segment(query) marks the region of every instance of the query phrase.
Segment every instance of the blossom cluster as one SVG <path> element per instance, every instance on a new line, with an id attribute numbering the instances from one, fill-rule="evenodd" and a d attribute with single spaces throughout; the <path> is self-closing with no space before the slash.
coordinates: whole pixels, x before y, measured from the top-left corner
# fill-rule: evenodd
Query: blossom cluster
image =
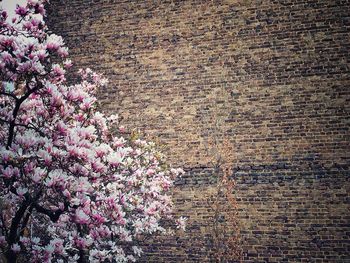
<path id="1" fill-rule="evenodd" d="M 45 15 L 44 0 L 29 0 L 25 6 L 17 6 L 15 19 L 9 22 L 5 11 L 0 11 L 0 74 L 2 83 L 0 90 L 0 249 L 11 263 L 14 258 L 25 256 L 31 262 L 123 262 L 134 261 L 143 251 L 133 243 L 138 237 L 165 231 L 160 222 L 172 215 L 172 202 L 168 192 L 175 178 L 184 171 L 180 169 L 168 168 L 164 163 L 164 157 L 155 148 L 153 143 L 138 139 L 133 141 L 120 135 L 115 136 L 110 128 L 118 121 L 116 116 L 107 117 L 96 109 L 95 91 L 108 83 L 103 77 L 88 69 L 80 71 L 80 81 L 72 86 L 65 83 L 65 72 L 73 65 L 68 58 L 68 50 L 60 36 L 48 33 L 46 24 L 37 14 Z M 184 218 L 177 219 L 180 227 L 184 228 Z"/>

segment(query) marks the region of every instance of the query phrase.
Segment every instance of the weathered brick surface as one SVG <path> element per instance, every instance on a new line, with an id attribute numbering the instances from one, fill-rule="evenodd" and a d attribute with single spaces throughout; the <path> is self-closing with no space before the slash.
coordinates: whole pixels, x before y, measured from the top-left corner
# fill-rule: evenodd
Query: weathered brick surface
<path id="1" fill-rule="evenodd" d="M 190 216 L 189 232 L 183 235 L 156 241 L 146 248 L 146 262 L 209 262 L 208 224 L 212 212 L 206 201 L 215 186 L 206 151 L 208 142 L 218 130 L 215 123 L 219 119 L 221 138 L 227 138 L 233 143 L 235 150 L 233 165 L 237 183 L 243 245 L 246 262 L 347 262 L 350 258 L 349 155 L 350 74 L 349 69 L 350 25 L 350 1 L 299 0 L 295 1 L 173 1 L 51 0 L 49 25 L 54 31 L 64 36 L 76 64 L 83 67 L 88 66 L 107 75 L 111 85 L 98 96 L 105 112 L 118 112 L 129 129 L 138 129 L 163 144 L 172 164 L 186 167 L 187 175 L 179 181 L 174 194 L 178 213 Z"/>

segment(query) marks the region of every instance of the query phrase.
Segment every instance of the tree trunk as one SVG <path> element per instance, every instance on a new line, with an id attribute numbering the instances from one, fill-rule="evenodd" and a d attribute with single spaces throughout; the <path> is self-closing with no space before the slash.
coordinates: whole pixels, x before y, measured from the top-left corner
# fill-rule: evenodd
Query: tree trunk
<path id="1" fill-rule="evenodd" d="M 16 263 L 17 259 L 17 257 L 16 253 L 14 253 L 11 249 L 10 247 L 8 251 L 7 250 L 5 257 L 6 255 L 6 263 Z"/>
<path id="2" fill-rule="evenodd" d="M 77 263 L 87 263 L 88 261 L 86 260 L 86 256 L 84 251 L 83 249 L 79 249 L 79 255 L 80 257 Z"/>

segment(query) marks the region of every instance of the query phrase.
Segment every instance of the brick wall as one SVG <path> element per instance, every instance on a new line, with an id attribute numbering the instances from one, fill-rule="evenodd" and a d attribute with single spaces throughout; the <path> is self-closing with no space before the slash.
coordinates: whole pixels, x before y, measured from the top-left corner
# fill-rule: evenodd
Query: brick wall
<path id="1" fill-rule="evenodd" d="M 178 214 L 189 216 L 189 228 L 187 233 L 172 237 L 154 240 L 146 248 L 145 262 L 210 262 L 209 222 L 213 212 L 206 202 L 215 189 L 215 180 L 208 158 L 208 145 L 214 138 L 230 140 L 234 147 L 233 169 L 237 184 L 240 224 L 245 262 L 346 262 L 350 259 L 349 152 L 350 74 L 349 70 L 350 24 L 350 1 L 297 0 L 291 1 L 224 1 L 173 1 L 51 0 L 49 28 L 65 37 L 74 61 L 80 67 L 89 67 L 108 76 L 110 83 L 108 89 L 100 91 L 99 98 L 104 112 L 119 112 L 127 128 L 139 130 L 162 145 L 173 166 L 185 166 L 187 173 L 177 184 L 174 195 Z"/>

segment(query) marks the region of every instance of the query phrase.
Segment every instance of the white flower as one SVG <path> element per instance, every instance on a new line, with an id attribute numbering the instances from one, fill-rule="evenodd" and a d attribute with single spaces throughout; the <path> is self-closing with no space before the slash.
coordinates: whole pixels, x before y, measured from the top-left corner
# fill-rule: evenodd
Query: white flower
<path id="1" fill-rule="evenodd" d="M 16 191 L 19 196 L 22 196 L 29 191 L 27 190 L 29 189 L 20 187 L 19 188 L 18 187 Z"/>
<path id="2" fill-rule="evenodd" d="M 107 156 L 107 160 L 111 165 L 116 166 L 122 163 L 122 162 L 124 158 L 124 157 L 121 152 L 113 152 L 111 153 Z"/>
<path id="3" fill-rule="evenodd" d="M 182 229 L 184 232 L 186 229 L 186 222 L 188 219 L 184 217 L 181 217 L 176 220 L 177 227 L 178 229 Z"/>
<path id="4" fill-rule="evenodd" d="M 133 252 L 135 255 L 140 256 L 141 256 L 142 252 L 143 253 L 142 249 L 136 246 L 132 246 Z"/>
<path id="5" fill-rule="evenodd" d="M 32 239 L 32 243 L 38 245 L 40 241 L 40 238 L 39 237 L 35 237 L 33 238 Z"/>
<path id="6" fill-rule="evenodd" d="M 64 42 L 62 37 L 54 34 L 50 34 L 52 35 L 49 35 L 46 41 L 46 45 L 47 49 L 52 50 L 57 50 L 59 47 L 64 45 Z"/>
<path id="7" fill-rule="evenodd" d="M 11 248 L 12 251 L 16 253 L 20 252 L 21 250 L 20 244 L 19 246 L 16 242 L 16 244 L 13 244 Z"/>
<path id="8" fill-rule="evenodd" d="M 49 244 L 45 247 L 45 252 L 49 254 L 52 254 L 53 253 L 55 249 L 53 245 Z"/>
<path id="9" fill-rule="evenodd" d="M 86 224 L 88 223 L 90 219 L 88 215 L 86 215 L 82 209 L 77 209 L 75 215 L 75 221 L 80 224 Z"/>
<path id="10" fill-rule="evenodd" d="M 39 167 L 37 167 L 36 169 L 35 167 L 34 173 L 31 177 L 31 178 L 35 183 L 39 183 L 43 177 L 44 177 L 46 173 L 46 169 L 43 169 Z"/>

